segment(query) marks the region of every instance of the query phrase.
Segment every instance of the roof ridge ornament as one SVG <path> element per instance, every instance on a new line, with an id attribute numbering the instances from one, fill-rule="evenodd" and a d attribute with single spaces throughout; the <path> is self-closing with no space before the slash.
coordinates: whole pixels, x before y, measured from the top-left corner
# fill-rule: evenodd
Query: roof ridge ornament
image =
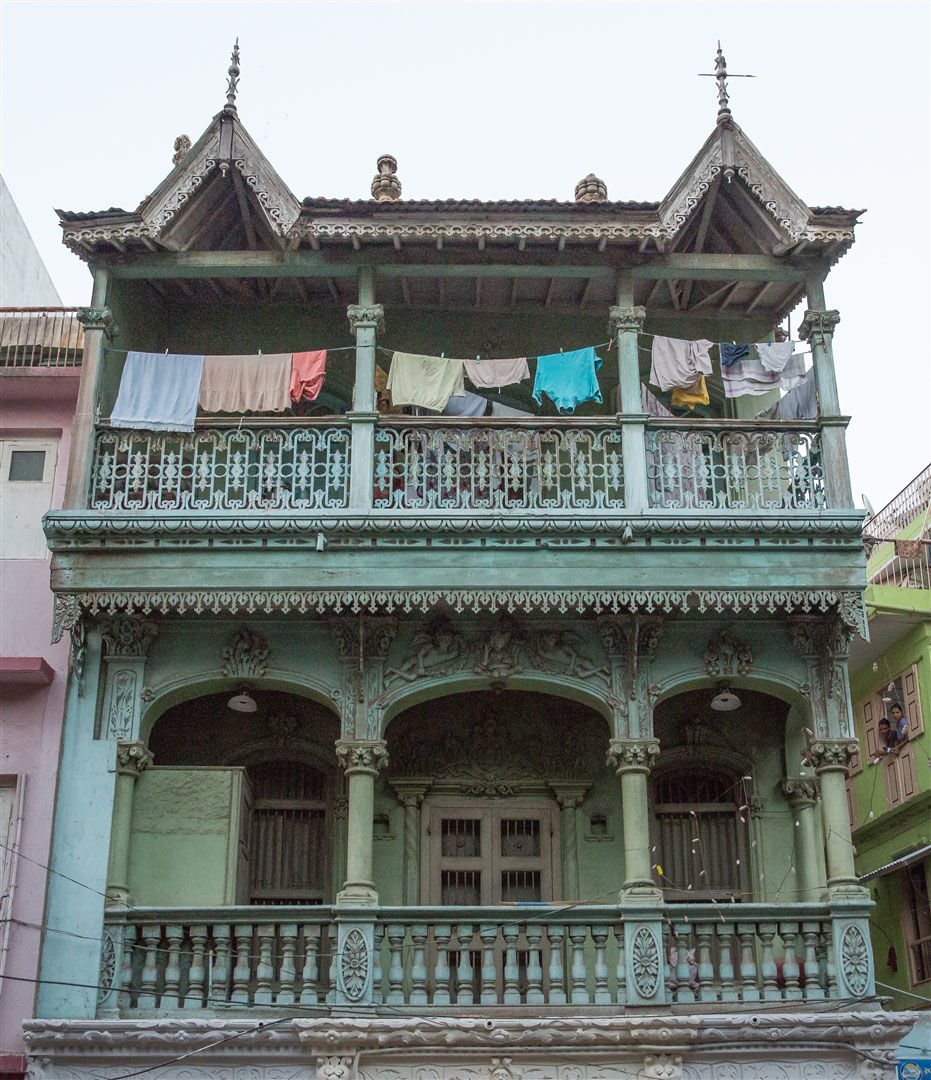
<path id="1" fill-rule="evenodd" d="M 729 97 L 727 89 L 727 81 L 728 77 L 741 78 L 755 78 L 753 74 L 728 74 L 726 60 L 722 51 L 720 39 L 718 44 L 713 73 L 698 73 L 703 77 L 712 77 L 716 79 L 718 86 L 718 107 L 717 124 L 730 123 L 733 119 L 729 104 Z"/>
<path id="2" fill-rule="evenodd" d="M 226 110 L 236 111 L 236 99 L 240 72 L 238 36 L 235 40 L 234 47 L 231 56 L 231 63 L 228 69 L 228 76 Z"/>

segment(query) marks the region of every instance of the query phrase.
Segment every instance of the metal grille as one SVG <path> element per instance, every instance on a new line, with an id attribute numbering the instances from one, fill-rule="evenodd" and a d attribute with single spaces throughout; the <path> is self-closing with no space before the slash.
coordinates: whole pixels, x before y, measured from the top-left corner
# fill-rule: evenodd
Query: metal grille
<path id="1" fill-rule="evenodd" d="M 500 823 L 501 837 L 501 855 L 507 857 L 539 857 L 541 852 L 540 845 L 540 821 L 536 818 L 531 819 L 502 819 Z"/>
<path id="2" fill-rule="evenodd" d="M 502 870 L 501 875 L 501 899 L 503 903 L 514 902 L 538 902 L 542 900 L 541 879 L 540 870 Z"/>
<path id="3" fill-rule="evenodd" d="M 549 428 L 477 426 L 473 428 L 419 425 L 377 428 L 375 438 L 374 506 L 381 508 L 517 509 L 622 507 L 623 503 L 623 469 L 621 429 L 617 426 L 603 429 L 588 427 Z"/>
<path id="4" fill-rule="evenodd" d="M 91 489 L 91 507 L 98 510 L 208 510 L 318 508 L 340 509 L 348 504 L 351 435 L 347 427 L 308 427 L 200 428 L 189 434 L 104 429 L 97 432 Z"/>
<path id="5" fill-rule="evenodd" d="M 815 510 L 826 507 L 820 436 L 818 430 L 716 430 L 703 427 L 680 428 L 664 425 L 649 427 L 646 434 L 648 486 L 651 506 L 664 508 Z"/>
<path id="6" fill-rule="evenodd" d="M 448 857 L 481 857 L 481 840 L 480 819 L 453 819 L 443 818 L 441 826 L 441 855 Z"/>
<path id="7" fill-rule="evenodd" d="M 441 904 L 462 906 L 477 905 L 481 902 L 481 872 L 470 870 L 442 870 L 441 875 Z"/>

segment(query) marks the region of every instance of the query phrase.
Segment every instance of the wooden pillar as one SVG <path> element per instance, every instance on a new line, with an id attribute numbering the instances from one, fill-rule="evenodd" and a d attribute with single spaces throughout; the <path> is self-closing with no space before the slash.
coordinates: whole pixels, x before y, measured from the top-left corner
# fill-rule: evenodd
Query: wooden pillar
<path id="1" fill-rule="evenodd" d="M 848 418 L 841 416 L 833 356 L 833 331 L 841 319 L 837 310 L 826 310 L 821 276 L 808 278 L 807 291 L 809 307 L 799 328 L 799 336 L 811 343 L 814 375 L 820 406 L 822 450 L 828 506 L 833 509 L 851 508 L 853 504 L 845 440 L 845 434 Z"/>
<path id="2" fill-rule="evenodd" d="M 623 418 L 622 441 L 624 465 L 625 508 L 631 512 L 645 512 L 648 508 L 646 465 L 646 417 L 642 411 L 639 368 L 638 334 L 642 332 L 646 312 L 644 307 L 633 306 L 633 284 L 630 270 L 618 270 L 616 304 L 609 311 L 610 333 L 617 338 L 619 383 Z"/>
<path id="3" fill-rule="evenodd" d="M 109 865 L 106 890 L 108 906 L 129 906 L 129 852 L 131 836 L 134 786 L 137 778 L 152 762 L 152 754 L 141 741 L 118 742 L 116 746 L 116 781 L 110 841 Z"/>
<path id="4" fill-rule="evenodd" d="M 636 740 L 611 739 L 609 746 L 608 765 L 614 768 L 621 781 L 621 790 L 625 860 L 625 878 L 619 899 L 621 903 L 662 903 L 662 893 L 653 880 L 651 870 L 648 794 L 648 778 L 651 766 L 659 752 L 659 743 L 656 739 Z"/>
<path id="5" fill-rule="evenodd" d="M 350 505 L 352 509 L 371 509 L 373 496 L 374 432 L 377 419 L 374 379 L 377 331 L 384 329 L 384 311 L 382 305 L 374 303 L 374 271 L 372 267 L 361 267 L 359 282 L 359 303 L 347 307 L 347 316 L 356 338 L 356 361 L 352 411 L 346 416 L 352 428 L 351 458 Z"/>
<path id="6" fill-rule="evenodd" d="M 421 873 L 421 804 L 430 786 L 428 782 L 399 780 L 390 782 L 404 813 L 403 828 L 403 863 L 402 902 L 406 905 L 413 906 L 421 903 L 420 889 Z"/>
<path id="7" fill-rule="evenodd" d="M 337 904 L 372 906 L 377 904 L 378 898 L 372 878 L 373 852 L 374 781 L 378 773 L 387 763 L 388 757 L 386 744 L 379 740 L 337 741 L 336 752 L 348 779 L 348 817 L 346 863 L 346 880 L 337 898 Z"/>
<path id="8" fill-rule="evenodd" d="M 795 856 L 798 899 L 803 902 L 815 902 L 819 897 L 822 889 L 823 857 L 819 852 L 815 816 L 819 787 L 814 779 L 784 779 L 782 789 L 794 816 L 795 824 Z"/>
<path id="9" fill-rule="evenodd" d="M 560 809 L 560 840 L 561 846 L 562 900 L 575 900 L 580 898 L 578 843 L 579 811 L 590 784 L 586 782 L 559 782 L 550 785 Z"/>
<path id="10" fill-rule="evenodd" d="M 78 309 L 76 318 L 85 327 L 81 375 L 72 429 L 68 467 L 63 507 L 67 510 L 86 508 L 90 469 L 93 456 L 95 413 L 105 346 L 118 332 L 118 328 L 109 309 L 105 305 L 109 273 L 104 269 L 95 269 L 91 306 Z"/>

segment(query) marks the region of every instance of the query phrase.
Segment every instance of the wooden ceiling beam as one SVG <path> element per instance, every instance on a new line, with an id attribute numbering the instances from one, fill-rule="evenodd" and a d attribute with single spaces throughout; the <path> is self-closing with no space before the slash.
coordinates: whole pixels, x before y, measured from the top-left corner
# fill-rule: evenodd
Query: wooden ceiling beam
<path id="1" fill-rule="evenodd" d="M 585 281 L 579 303 L 580 310 L 584 308 L 588 299 L 591 288 L 593 282 L 593 278 L 587 278 Z"/>
<path id="2" fill-rule="evenodd" d="M 707 193 L 695 237 L 692 254 L 702 254 L 711 222 L 715 201 L 721 180 L 720 173 L 714 179 Z M 682 309 L 688 308 L 694 283 L 694 279 L 689 279 L 685 285 L 682 296 Z"/>
<path id="3" fill-rule="evenodd" d="M 482 295 L 482 286 L 483 278 L 479 276 L 475 280 L 475 298 L 474 305 L 476 309 L 480 307 Z"/>
<path id="4" fill-rule="evenodd" d="M 734 283 L 730 282 L 714 290 L 693 306 L 692 311 L 695 312 L 712 304 L 720 297 L 727 293 L 733 287 Z"/>
<path id="5" fill-rule="evenodd" d="M 411 307 L 411 295 L 409 283 L 406 278 L 401 278 L 400 285 L 401 283 L 401 289 L 404 302 L 407 307 Z"/>
<path id="6" fill-rule="evenodd" d="M 555 286 L 556 278 L 554 277 L 549 281 L 544 301 L 544 307 L 549 308 L 552 302 Z"/>
<path id="7" fill-rule="evenodd" d="M 758 305 L 767 291 L 770 287 L 772 283 L 770 282 L 765 282 L 755 294 L 747 306 L 745 313 L 746 315 L 750 315 Z"/>
<path id="8" fill-rule="evenodd" d="M 343 303 L 343 299 L 336 282 L 334 278 L 328 277 L 326 280 L 327 287 L 333 300 L 337 305 L 341 305 Z"/>

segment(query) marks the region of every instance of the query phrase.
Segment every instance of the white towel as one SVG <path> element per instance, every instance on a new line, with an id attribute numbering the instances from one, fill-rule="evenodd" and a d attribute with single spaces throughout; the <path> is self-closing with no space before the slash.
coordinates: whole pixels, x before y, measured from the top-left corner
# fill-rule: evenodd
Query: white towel
<path id="1" fill-rule="evenodd" d="M 781 373 L 793 354 L 794 343 L 789 341 L 774 343 L 756 343 L 755 347 L 758 353 L 760 362 L 767 371 Z"/>
<path id="2" fill-rule="evenodd" d="M 112 427 L 176 431 L 193 431 L 204 360 L 204 356 L 134 352 L 128 352 L 123 370 L 117 399 L 112 411 L 110 422 Z"/>
<path id="3" fill-rule="evenodd" d="M 499 388 L 517 383 L 531 377 L 526 357 L 506 359 L 467 360 L 463 362 L 466 375 L 473 385 L 479 388 Z"/>

